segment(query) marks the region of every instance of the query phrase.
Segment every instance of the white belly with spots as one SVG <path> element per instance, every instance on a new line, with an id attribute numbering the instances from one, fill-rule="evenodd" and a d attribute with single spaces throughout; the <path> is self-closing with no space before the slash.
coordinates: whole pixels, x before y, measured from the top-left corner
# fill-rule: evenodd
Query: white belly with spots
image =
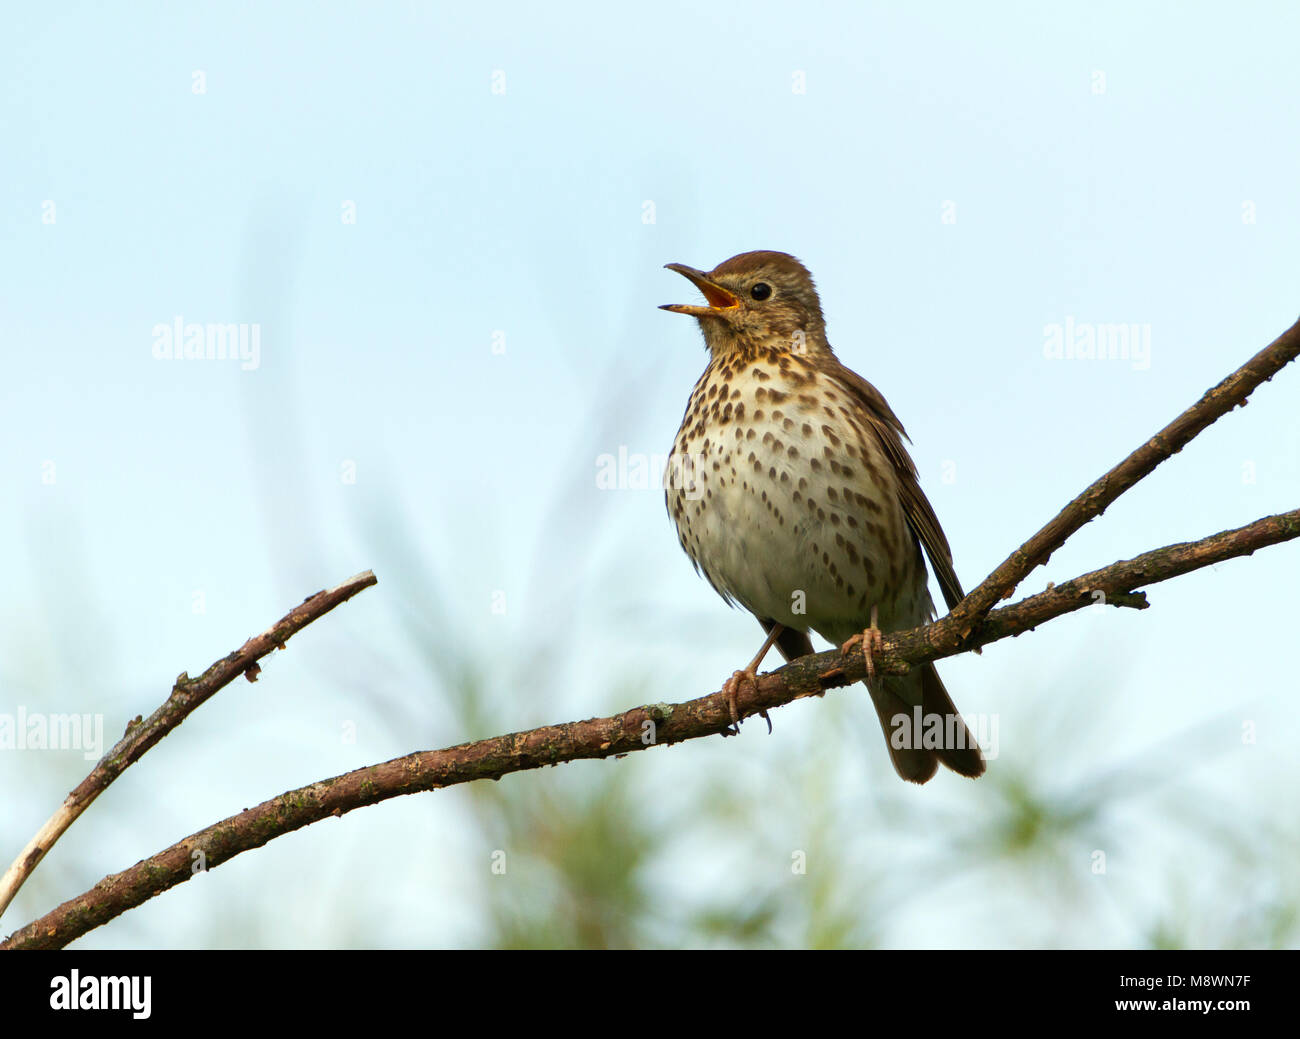
<path id="1" fill-rule="evenodd" d="M 881 627 L 887 630 L 922 623 L 931 612 L 923 561 L 893 489 L 890 465 L 873 438 L 837 410 L 838 400 L 771 392 L 770 382 L 733 378 L 726 403 L 701 410 L 680 432 L 673 455 L 690 459 L 679 471 L 686 478 L 668 489 L 667 500 L 684 548 L 719 591 L 757 615 L 799 630 L 813 629 L 832 641 L 840 641 L 869 624 L 872 605 L 878 606 Z"/>

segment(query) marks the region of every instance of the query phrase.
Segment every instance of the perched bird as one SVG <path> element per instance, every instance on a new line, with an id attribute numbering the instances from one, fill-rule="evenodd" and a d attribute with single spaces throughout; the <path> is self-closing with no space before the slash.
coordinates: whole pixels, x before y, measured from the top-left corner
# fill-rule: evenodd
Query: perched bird
<path id="1" fill-rule="evenodd" d="M 869 688 L 896 770 L 903 779 L 924 784 L 942 765 L 971 778 L 984 773 L 984 758 L 930 662 L 902 676 L 875 676 L 871 658 L 884 630 L 905 630 L 934 617 L 922 548 L 928 556 L 950 609 L 963 598 L 948 544 L 904 444 L 905 430 L 877 389 L 837 360 L 827 340 L 822 310 L 811 274 L 794 256 L 772 250 L 735 255 L 707 273 L 679 264 L 667 264 L 701 290 L 707 305 L 668 304 L 660 309 L 696 317 L 711 358 L 694 388 L 671 452 L 665 479 L 667 506 L 687 555 L 726 601 L 741 605 L 756 617 L 769 636 L 758 656 L 725 685 L 736 722 L 735 696 L 740 683 L 754 680 L 759 662 L 774 642 L 787 660 L 812 652 L 809 630 L 846 649 L 865 638 Z M 914 725 L 918 705 L 931 730 L 928 741 Z"/>

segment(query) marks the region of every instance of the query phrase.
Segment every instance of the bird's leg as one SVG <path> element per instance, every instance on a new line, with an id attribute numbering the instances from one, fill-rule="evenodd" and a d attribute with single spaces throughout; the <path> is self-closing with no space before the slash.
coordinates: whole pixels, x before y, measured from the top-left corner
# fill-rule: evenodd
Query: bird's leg
<path id="1" fill-rule="evenodd" d="M 754 684 L 758 668 L 784 629 L 781 624 L 774 624 L 760 650 L 745 669 L 736 671 L 724 684 L 723 691 L 726 696 L 731 719 L 735 733 L 739 733 L 740 718 L 737 706 L 737 692 L 743 684 Z M 760 710 L 760 714 L 768 724 L 770 733 L 772 728 L 771 721 L 766 710 Z"/>
<path id="2" fill-rule="evenodd" d="M 862 632 L 851 636 L 840 648 L 842 653 L 846 654 L 856 645 L 860 642 L 863 646 L 863 652 L 868 681 L 874 681 L 876 677 L 874 655 L 883 649 L 883 636 L 878 626 L 878 606 L 872 605 L 870 626 Z"/>

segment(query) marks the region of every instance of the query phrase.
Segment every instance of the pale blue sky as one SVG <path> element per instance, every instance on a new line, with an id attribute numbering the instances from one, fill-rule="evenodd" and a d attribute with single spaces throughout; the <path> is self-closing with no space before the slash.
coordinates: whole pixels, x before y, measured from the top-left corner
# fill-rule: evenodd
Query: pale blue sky
<path id="1" fill-rule="evenodd" d="M 558 703 L 519 689 L 512 729 L 629 707 L 593 676 L 635 670 L 649 701 L 710 692 L 755 650 L 757 625 L 718 600 L 680 552 L 657 491 L 598 491 L 595 460 L 603 452 L 665 453 L 705 356 L 693 322 L 654 309 L 692 296 L 666 261 L 706 268 L 749 248 L 792 251 L 814 271 L 838 354 L 886 394 L 912 435 L 921 474 L 969 588 L 1087 484 L 1289 325 L 1300 310 L 1296 9 L 1289 4 L 773 4 L 698 6 L 351 4 L 44 6 L 8 9 L 0 51 L 0 317 L 6 371 L 0 394 L 0 540 L 10 551 L 0 603 L 0 709 L 103 711 L 110 733 L 157 704 L 180 669 L 196 673 L 311 592 L 371 566 L 382 583 L 293 643 L 258 684 L 220 696 L 95 806 L 0 925 L 2 931 L 211 821 L 305 781 L 411 750 L 462 741 L 435 706 L 381 710 L 375 702 L 439 697 L 392 625 L 429 578 L 467 639 L 515 687 L 520 648 L 555 635 Z M 1277 823 L 1296 777 L 1292 600 L 1300 549 L 1289 544 L 1153 589 L 1146 613 L 1097 609 L 941 667 L 960 707 L 1001 718 L 1001 763 L 1031 752 L 1042 704 L 1079 722 L 1110 711 L 1103 740 L 1060 758 L 1082 773 L 1172 739 L 1200 720 L 1226 717 L 1212 769 L 1187 760 L 1169 779 L 1184 804 L 1212 789 L 1233 814 Z M 1286 371 L 1071 541 L 1024 589 L 1296 506 L 1300 481 L 1300 373 Z M 304 918 L 267 929 L 264 944 L 348 944 L 353 938 L 310 916 L 326 880 L 268 848 L 170 896 L 85 945 L 198 943 L 235 884 L 272 888 Z M 441 831 L 459 833 L 467 805 L 437 794 L 438 807 L 387 806 L 342 829 L 278 842 L 333 857 L 342 832 L 399 860 L 419 853 L 409 818 L 428 828 L 441 873 L 393 878 L 397 892 L 472 885 Z M 0 852 L 6 862 L 84 770 L 79 755 L 0 754 L 6 804 Z M 751 796 L 764 799 L 762 759 L 820 703 L 779 713 L 777 736 L 640 756 L 648 784 L 673 786 L 681 769 L 755 769 Z M 260 326 L 261 365 L 153 359 L 153 327 L 183 319 Z M 1044 358 L 1044 326 L 1067 321 L 1149 327 L 1151 364 Z M 473 911 L 449 898 L 354 940 L 379 944 L 473 943 Z M 884 940 L 902 944 L 1016 944 L 1013 929 L 926 916 Z M 977 817 L 979 787 L 909 791 L 898 839 L 912 839 L 939 798 Z M 1172 840 L 1125 881 L 1127 904 L 1157 911 L 1149 877 L 1188 851 Z M 894 783 L 875 732 L 848 786 Z M 1093 943 L 1136 941 L 1123 922 L 1098 920 Z M 420 555 L 375 540 L 395 516 Z M 1141 834 L 1163 817 L 1155 803 L 1134 809 Z M 1259 745 L 1240 747 L 1240 721 L 1258 723 Z M 360 719 L 358 743 L 341 745 L 340 722 Z"/>

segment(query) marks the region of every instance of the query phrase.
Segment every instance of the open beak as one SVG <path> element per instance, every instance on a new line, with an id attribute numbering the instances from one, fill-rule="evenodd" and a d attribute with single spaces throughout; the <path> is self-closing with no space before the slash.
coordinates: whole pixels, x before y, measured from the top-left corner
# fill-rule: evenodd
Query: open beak
<path id="1" fill-rule="evenodd" d="M 673 270 L 690 280 L 704 295 L 709 305 L 705 306 L 680 304 L 661 305 L 660 309 L 676 313 L 699 317 L 710 316 L 719 317 L 726 316 L 725 312 L 735 310 L 739 305 L 739 299 L 734 293 L 711 280 L 706 273 L 678 263 L 665 264 L 666 269 Z"/>

